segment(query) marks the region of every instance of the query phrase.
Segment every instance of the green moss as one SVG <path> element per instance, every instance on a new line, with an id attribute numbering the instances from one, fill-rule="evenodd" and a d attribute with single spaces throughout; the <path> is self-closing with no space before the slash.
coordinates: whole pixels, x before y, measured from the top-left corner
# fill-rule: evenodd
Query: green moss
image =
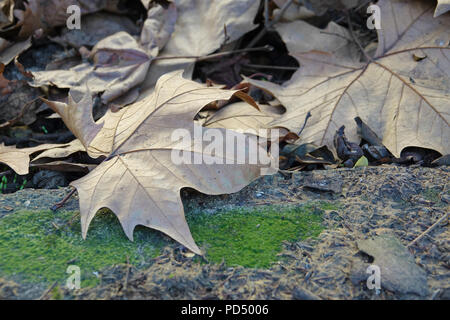
<path id="1" fill-rule="evenodd" d="M 191 231 L 196 242 L 206 250 L 206 258 L 211 262 L 220 263 L 223 259 L 227 265 L 239 265 L 247 267 L 268 267 L 277 260 L 277 254 L 281 252 L 283 241 L 293 241 L 317 236 L 323 230 L 321 214 L 325 210 L 335 209 L 336 206 L 325 203 L 317 203 L 299 207 L 262 207 L 258 209 L 252 209 L 234 210 L 212 215 L 204 214 L 196 214 L 189 217 Z"/>
<path id="2" fill-rule="evenodd" d="M 60 286 L 57 286 L 51 290 L 51 298 L 54 300 L 62 300 L 63 298 L 63 296 L 59 287 Z"/>
<path id="3" fill-rule="evenodd" d="M 93 286 L 99 282 L 96 273 L 109 266 L 128 262 L 138 268 L 148 267 L 150 259 L 160 254 L 162 247 L 173 242 L 159 232 L 148 228 L 137 227 L 134 234 L 134 242 L 129 241 L 125 235 L 117 218 L 109 210 L 101 210 L 92 221 L 86 241 L 82 239 L 79 217 L 74 217 L 74 212 L 60 212 L 54 213 L 50 211 L 34 212 L 24 211 L 10 214 L 0 219 L 0 276 L 7 276 L 23 282 L 40 283 L 51 283 L 57 281 L 61 287 L 70 275 L 66 271 L 69 265 L 80 266 L 82 287 Z M 211 262 L 220 263 L 223 259 L 227 265 L 239 265 L 247 267 L 268 267 L 278 259 L 277 255 L 282 249 L 282 241 L 292 241 L 317 236 L 323 228 L 321 224 L 323 210 L 337 210 L 336 205 L 326 202 L 315 202 L 299 207 L 275 207 L 271 206 L 227 211 L 211 214 L 199 212 L 188 212 L 187 219 L 194 239 L 206 252 L 206 258 Z"/>
<path id="4" fill-rule="evenodd" d="M 439 204 L 441 203 L 440 194 L 441 191 L 433 188 L 429 188 L 422 192 L 423 198 L 434 203 Z"/>
<path id="5" fill-rule="evenodd" d="M 82 286 L 96 285 L 98 279 L 93 272 L 97 272 L 106 267 L 116 264 L 129 262 L 136 266 L 145 266 L 151 258 L 159 255 L 160 249 L 165 242 L 159 232 L 144 228 L 136 228 L 134 236 L 134 242 L 129 241 L 123 232 L 117 218 L 112 214 L 104 210 L 98 213 L 91 224 L 86 241 L 81 238 L 79 218 L 73 219 L 72 225 L 68 224 L 74 214 L 73 212 L 62 212 L 54 213 L 50 211 L 36 212 L 20 212 L 8 215 L 0 219 L 0 273 L 18 278 L 25 282 L 43 282 L 48 283 L 56 281 L 63 283 L 69 275 L 65 272 L 70 264 L 80 266 Z M 58 230 L 55 226 L 60 226 Z"/>

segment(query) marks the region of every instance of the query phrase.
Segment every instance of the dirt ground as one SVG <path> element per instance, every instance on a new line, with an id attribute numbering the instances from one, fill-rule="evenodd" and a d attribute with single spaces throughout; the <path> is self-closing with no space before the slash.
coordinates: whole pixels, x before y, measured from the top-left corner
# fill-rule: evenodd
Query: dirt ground
<path id="1" fill-rule="evenodd" d="M 30 295 L 28 286 L 0 277 L 0 298 L 13 299 L 29 298 L 98 299 L 450 299 L 450 231 L 447 217 L 430 232 L 414 244 L 407 246 L 449 211 L 450 197 L 450 169 L 446 167 L 435 168 L 390 166 L 373 167 L 278 174 L 261 178 L 239 192 L 231 195 L 207 196 L 191 190 L 183 190 L 182 194 L 186 212 L 201 210 L 212 214 L 224 208 L 300 204 L 315 200 L 325 200 L 338 204 L 339 210 L 325 210 L 323 217 L 324 230 L 318 238 L 295 242 L 286 242 L 277 262 L 267 269 L 244 268 L 211 263 L 191 256 L 173 242 L 162 249 L 162 254 L 151 261 L 150 266 L 144 270 L 125 264 L 111 266 L 100 273 L 101 283 L 95 287 L 76 290 L 60 289 L 57 295 L 48 288 L 41 287 Z M 55 191 L 43 190 L 23 190 L 9 195 L 0 195 L 0 218 L 21 209 L 46 209 L 68 193 L 68 188 Z M 379 265 L 381 269 L 381 291 L 367 289 L 366 283 L 368 276 L 366 270 L 369 265 Z M 67 208 L 77 209 L 77 197 L 67 202 Z"/>

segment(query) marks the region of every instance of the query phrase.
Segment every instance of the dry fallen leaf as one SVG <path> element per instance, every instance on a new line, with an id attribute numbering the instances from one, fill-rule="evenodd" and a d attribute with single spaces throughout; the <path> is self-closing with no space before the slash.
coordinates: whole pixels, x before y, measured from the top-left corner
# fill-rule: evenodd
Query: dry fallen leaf
<path id="1" fill-rule="evenodd" d="M 14 18 L 13 14 L 14 6 L 14 0 L 4 0 L 0 1 L 0 28 L 3 28 L 13 23 Z"/>
<path id="2" fill-rule="evenodd" d="M 8 41 L 4 39 L 2 39 L 2 46 L 0 50 L 0 63 L 3 63 L 4 65 L 8 65 L 12 60 L 30 47 L 31 47 L 31 37 L 28 38 L 28 39 L 21 41 L 13 43 Z"/>
<path id="3" fill-rule="evenodd" d="M 65 158 L 75 153 L 80 152 L 86 152 L 86 149 L 79 139 L 76 139 L 66 144 L 46 150 L 41 153 L 33 159 L 33 162 L 36 162 L 37 160 L 50 159 L 58 159 Z"/>
<path id="4" fill-rule="evenodd" d="M 98 134 L 102 128 L 102 124 L 95 124 L 92 113 L 92 108 L 93 102 L 90 93 L 82 94 L 78 101 L 75 101 L 73 96 L 76 92 L 70 91 L 68 98 L 68 104 L 62 102 L 50 101 L 42 99 L 46 104 L 61 116 L 68 128 L 78 139 L 71 145 L 77 147 L 79 142 L 84 146 L 85 150 L 87 150 L 93 140 Z"/>
<path id="5" fill-rule="evenodd" d="M 222 108 L 207 118 L 203 125 L 204 126 L 210 128 L 221 128 L 233 130 L 242 130 L 246 133 L 253 133 L 262 137 L 270 137 L 267 124 L 268 124 L 280 116 L 279 109 L 283 109 L 266 105 L 259 105 L 260 111 L 250 105 L 246 102 L 236 102 Z M 287 131 L 279 134 L 282 135 Z"/>
<path id="6" fill-rule="evenodd" d="M 32 72 L 34 79 L 30 84 L 35 87 L 39 87 L 45 85 L 55 85 L 60 88 L 72 88 L 82 92 L 88 90 L 93 93 L 98 93 L 103 92 L 102 96 L 102 100 L 106 103 L 120 96 L 143 81 L 152 58 L 141 48 L 136 40 L 132 36 L 125 32 L 119 32 L 100 41 L 93 49 L 90 55 L 93 63 L 86 62 L 66 70 L 56 70 Z"/>
<path id="7" fill-rule="evenodd" d="M 50 37 L 51 40 L 65 46 L 70 46 L 78 49 L 83 46 L 93 47 L 101 40 L 118 32 L 123 31 L 128 33 L 131 35 L 139 35 L 139 29 L 133 21 L 126 16 L 113 14 L 106 12 L 97 12 L 99 13 L 85 15 L 81 17 L 81 29 L 75 29 L 71 30 L 66 28 L 63 28 L 60 36 Z"/>
<path id="8" fill-rule="evenodd" d="M 450 9 L 450 0 L 438 0 L 438 2 L 434 15 L 434 17 L 437 17 L 449 11 Z"/>
<path id="9" fill-rule="evenodd" d="M 25 10 L 15 10 L 14 12 L 19 21 L 15 27 L 20 27 L 19 38 L 26 38 L 33 35 L 34 31 L 41 29 L 47 31 L 54 27 L 65 25 L 68 17 L 67 8 L 72 5 L 75 5 L 79 7 L 82 15 L 97 12 L 101 10 L 117 11 L 119 0 L 98 0 L 94 1 L 90 0 L 30 0 L 24 2 Z"/>
<path id="10" fill-rule="evenodd" d="M 180 190 L 186 186 L 207 194 L 219 194 L 236 192 L 258 177 L 262 166 L 246 164 L 210 164 L 213 160 L 222 161 L 235 159 L 225 152 L 218 150 L 204 149 L 204 145 L 196 143 L 192 140 L 195 130 L 203 129 L 192 120 L 200 109 L 212 101 L 229 99 L 233 96 L 249 99 L 244 93 L 205 86 L 181 77 L 182 70 L 165 75 L 158 81 L 154 94 L 117 112 L 111 116 L 107 116 L 99 136 L 105 140 L 104 149 L 109 149 L 109 157 L 86 176 L 72 183 L 79 193 L 82 231 L 85 238 L 90 223 L 97 211 L 104 207 L 110 208 L 118 217 L 127 236 L 133 240 L 133 231 L 136 225 L 142 225 L 162 231 L 194 252 L 202 253 L 193 240 L 184 216 L 183 206 L 180 196 Z M 185 151 L 190 156 L 202 156 L 204 160 L 201 164 L 175 164 L 172 158 L 173 149 L 178 152 Z M 176 129 L 185 129 L 191 136 L 183 135 L 172 141 L 172 135 Z M 206 129 L 202 130 L 220 130 L 225 138 L 226 129 Z M 68 119 L 61 114 L 67 125 L 72 126 Z M 75 133 L 79 138 L 84 135 L 77 129 Z M 247 135 L 248 140 L 255 138 Z"/>
<path id="11" fill-rule="evenodd" d="M 23 175 L 28 174 L 29 170 L 30 156 L 32 154 L 40 151 L 62 146 L 64 145 L 58 144 L 45 144 L 34 147 L 18 149 L 13 146 L 5 146 L 4 144 L 0 144 L 0 162 L 6 164 L 18 174 Z"/>
<path id="12" fill-rule="evenodd" d="M 60 88 L 70 88 L 82 92 L 102 93 L 102 99 L 105 104 L 127 93 L 141 83 L 145 78 L 152 59 L 158 55 L 159 51 L 166 43 L 175 22 L 176 12 L 174 5 L 170 5 L 166 10 L 159 6 L 150 9 L 142 31 L 140 43 L 127 32 L 121 31 L 103 39 L 96 44 L 90 53 L 90 62 L 81 63 L 67 70 L 53 70 L 32 72 L 34 79 L 30 84 L 35 87 L 40 87 L 44 85 L 54 85 Z M 161 21 L 161 16 L 167 18 Z"/>
<path id="13" fill-rule="evenodd" d="M 334 55 L 326 52 L 290 52 L 300 61 L 301 67 L 289 82 L 282 86 L 249 79 L 249 82 L 269 91 L 280 100 L 288 111 L 270 125 L 285 126 L 291 130 L 298 132 L 308 111 L 312 116 L 301 137 L 302 141 L 332 147 L 334 134 L 341 125 L 345 125 L 349 141 L 358 141 L 357 127 L 353 119 L 358 116 L 382 139 L 383 143 L 397 158 L 402 149 L 408 146 L 415 146 L 432 149 L 444 154 L 450 153 L 448 100 L 450 100 L 450 61 L 449 34 L 450 23 L 449 14 L 433 19 L 433 4 L 426 1 L 390 1 L 382 0 L 377 3 L 381 7 L 382 29 L 378 31 L 379 45 L 375 56 L 366 63 L 360 63 L 358 59 L 338 53 Z M 415 61 L 414 55 L 427 57 L 420 61 Z M 341 37 L 342 45 L 349 41 Z"/>
<path id="14" fill-rule="evenodd" d="M 236 40 L 249 31 L 257 27 L 253 22 L 259 7 L 259 1 L 251 0 L 228 0 L 214 1 L 192 0 L 175 0 L 174 3 L 178 11 L 178 18 L 176 22 L 175 29 L 172 35 L 160 55 L 161 57 L 174 56 L 203 56 L 214 52 L 224 43 L 226 38 L 224 26 L 228 37 L 228 43 Z M 160 76 L 168 72 L 180 69 L 188 69 L 186 73 L 186 77 L 190 78 L 192 74 L 193 68 L 192 59 L 181 59 L 159 60 L 153 62 L 142 87 L 150 91 L 153 87 Z"/>

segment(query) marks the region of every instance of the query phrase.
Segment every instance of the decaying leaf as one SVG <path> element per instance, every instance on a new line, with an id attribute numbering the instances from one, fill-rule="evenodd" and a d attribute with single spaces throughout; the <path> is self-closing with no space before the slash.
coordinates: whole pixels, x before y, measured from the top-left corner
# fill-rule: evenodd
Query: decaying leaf
<path id="1" fill-rule="evenodd" d="M 234 159 L 227 151 L 204 148 L 204 142 L 199 144 L 193 140 L 196 130 L 202 130 L 193 120 L 198 111 L 210 102 L 217 100 L 227 100 L 233 96 L 251 99 L 243 93 L 205 86 L 181 77 L 182 71 L 177 71 L 163 76 L 158 82 L 154 93 L 145 99 L 120 110 L 104 119 L 104 125 L 98 136 L 104 140 L 103 148 L 110 151 L 108 158 L 86 176 L 72 183 L 77 189 L 80 199 L 82 234 L 86 238 L 88 227 L 96 212 L 103 207 L 110 208 L 118 217 L 127 236 L 132 239 L 135 226 L 142 225 L 162 231 L 196 253 L 202 253 L 193 240 L 184 216 L 183 206 L 180 197 L 180 190 L 186 186 L 207 194 L 235 193 L 260 175 L 261 164 L 221 164 Z M 172 153 L 187 152 L 188 158 L 201 156 L 204 160 L 200 164 L 174 163 Z M 174 140 L 173 134 L 176 129 L 184 129 L 183 134 Z M 226 129 L 207 129 L 203 130 L 219 130 L 225 138 Z M 250 139 L 255 138 L 234 133 L 240 137 Z M 77 130 L 75 134 L 82 136 Z"/>
<path id="2" fill-rule="evenodd" d="M 86 62 L 66 70 L 57 70 L 32 72 L 34 79 L 30 84 L 35 87 L 39 87 L 45 85 L 55 85 L 61 88 L 72 88 L 82 92 L 88 90 L 93 93 L 98 93 L 103 92 L 102 99 L 105 103 L 118 97 L 143 81 L 152 58 L 141 48 L 136 40 L 132 36 L 125 32 L 119 32 L 100 41 L 93 49 L 90 55 L 93 63 Z"/>
<path id="3" fill-rule="evenodd" d="M 15 10 L 15 14 L 19 20 L 16 27 L 20 27 L 19 38 L 26 38 L 32 35 L 35 30 L 42 29 L 45 31 L 57 26 L 65 25 L 68 17 L 67 8 L 72 5 L 75 5 L 79 7 L 82 15 L 97 12 L 101 10 L 117 11 L 119 0 L 35 0 L 28 0 L 24 2 L 25 10 Z"/>
<path id="4" fill-rule="evenodd" d="M 408 146 L 417 146 L 436 150 L 442 154 L 450 154 L 450 138 L 448 104 L 450 97 L 450 59 L 449 34 L 450 23 L 449 14 L 433 19 L 433 4 L 426 1 L 390 1 L 382 0 L 377 3 L 381 8 L 383 29 L 378 31 L 379 44 L 375 57 L 363 64 L 357 59 L 338 53 L 334 55 L 327 52 L 290 52 L 300 61 L 301 67 L 289 82 L 282 86 L 249 79 L 249 82 L 269 91 L 281 101 L 288 111 L 270 125 L 284 126 L 296 132 L 300 128 L 307 112 L 311 112 L 312 116 L 301 137 L 302 141 L 332 147 L 334 134 L 341 125 L 345 125 L 348 139 L 352 141 L 358 141 L 357 128 L 353 119 L 359 116 L 376 134 L 393 154 L 398 157 L 402 149 Z M 417 61 L 412 57 L 415 53 L 427 56 L 423 60 Z M 349 41 L 341 37 L 342 45 Z"/>
<path id="5" fill-rule="evenodd" d="M 437 17 L 449 11 L 450 9 L 450 0 L 438 0 L 438 2 L 434 15 L 434 17 Z"/>
<path id="6" fill-rule="evenodd" d="M 32 86 L 39 87 L 45 85 L 55 85 L 61 88 L 71 88 L 83 92 L 89 91 L 93 93 L 102 93 L 102 99 L 105 104 L 125 94 L 144 81 L 152 59 L 157 56 L 170 35 L 171 27 L 175 21 L 176 13 L 175 8 L 172 4 L 166 10 L 159 6 L 152 8 L 142 30 L 140 43 L 127 32 L 121 31 L 103 39 L 96 44 L 89 55 L 90 61 L 75 66 L 67 70 L 54 70 L 33 72 L 34 79 L 31 83 Z M 161 21 L 161 16 L 168 19 Z"/>
<path id="7" fill-rule="evenodd" d="M 36 119 L 36 111 L 38 107 L 36 100 L 39 93 L 37 89 L 29 87 L 25 80 L 12 80 L 6 79 L 3 75 L 4 69 L 4 65 L 0 63 L 0 128 L 8 127 L 15 123 L 20 122 L 27 125 L 33 123 Z"/>
<path id="8" fill-rule="evenodd" d="M 101 40 L 116 33 L 121 31 L 126 32 L 131 35 L 139 35 L 139 29 L 131 19 L 125 16 L 113 14 L 105 12 L 97 12 L 99 13 L 85 15 L 81 17 L 81 21 L 82 29 L 74 29 L 70 30 L 66 28 L 63 28 L 60 36 L 53 37 L 50 39 L 64 46 L 70 46 L 78 49 L 83 46 L 93 47 Z"/>

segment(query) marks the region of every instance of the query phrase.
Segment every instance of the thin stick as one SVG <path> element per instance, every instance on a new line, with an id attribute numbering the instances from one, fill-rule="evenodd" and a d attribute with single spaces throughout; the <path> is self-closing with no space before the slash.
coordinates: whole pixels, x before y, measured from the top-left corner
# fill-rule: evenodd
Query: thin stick
<path id="1" fill-rule="evenodd" d="M 257 68 L 264 69 L 268 69 L 281 70 L 285 70 L 294 71 L 298 70 L 298 67 L 294 67 L 276 66 L 267 65 L 249 64 L 243 64 L 244 67 L 254 68 L 259 69 Z"/>
<path id="2" fill-rule="evenodd" d="M 127 268 L 125 277 L 124 286 L 123 284 L 123 289 L 126 290 L 128 285 L 128 281 L 130 268 L 129 258 L 127 255 L 126 259 L 127 257 Z"/>
<path id="3" fill-rule="evenodd" d="M 65 204 L 74 193 L 75 193 L 76 189 L 77 188 L 73 188 L 68 195 L 67 195 L 59 202 L 55 204 L 51 207 L 51 210 L 54 211 L 58 210 L 60 208 L 65 205 Z"/>
<path id="4" fill-rule="evenodd" d="M 273 51 L 273 47 L 269 45 L 266 45 L 266 46 L 254 48 L 247 48 L 236 50 L 231 51 L 221 52 L 214 54 L 203 56 L 164 56 L 156 57 L 152 60 L 160 60 L 181 59 L 192 59 L 196 62 L 202 61 L 219 58 L 228 55 L 257 51 L 266 51 L 268 52 Z"/>
<path id="5" fill-rule="evenodd" d="M 269 0 L 264 0 L 264 11 L 265 25 L 268 25 L 269 23 Z"/>
<path id="6" fill-rule="evenodd" d="M 434 229 L 444 220 L 448 217 L 449 213 L 448 211 L 444 216 L 443 216 L 431 226 L 425 231 L 415 239 L 408 244 L 407 247 L 410 247 L 419 241 L 425 236 L 431 232 Z"/>
<path id="7" fill-rule="evenodd" d="M 38 299 L 39 300 L 43 300 L 49 293 L 57 284 L 56 280 Z"/>
<path id="8" fill-rule="evenodd" d="M 11 126 L 16 123 L 24 116 L 26 112 L 33 103 L 37 100 L 43 97 L 41 96 L 38 97 L 26 103 L 19 114 L 14 118 L 1 124 L 0 123 L 0 128 L 5 128 Z"/>
<path id="9" fill-rule="evenodd" d="M 305 118 L 305 120 L 303 126 L 300 130 L 298 134 L 299 137 L 305 128 L 308 120 L 311 116 L 312 116 L 310 112 L 308 112 Z"/>
<path id="10" fill-rule="evenodd" d="M 350 15 L 348 11 L 346 13 L 348 25 L 349 25 L 349 30 L 352 37 L 354 41 L 358 46 L 362 53 L 363 53 L 367 60 L 372 62 L 373 60 L 367 53 L 362 46 L 362 45 L 359 40 L 356 36 L 353 30 L 353 27 L 351 21 Z"/>

